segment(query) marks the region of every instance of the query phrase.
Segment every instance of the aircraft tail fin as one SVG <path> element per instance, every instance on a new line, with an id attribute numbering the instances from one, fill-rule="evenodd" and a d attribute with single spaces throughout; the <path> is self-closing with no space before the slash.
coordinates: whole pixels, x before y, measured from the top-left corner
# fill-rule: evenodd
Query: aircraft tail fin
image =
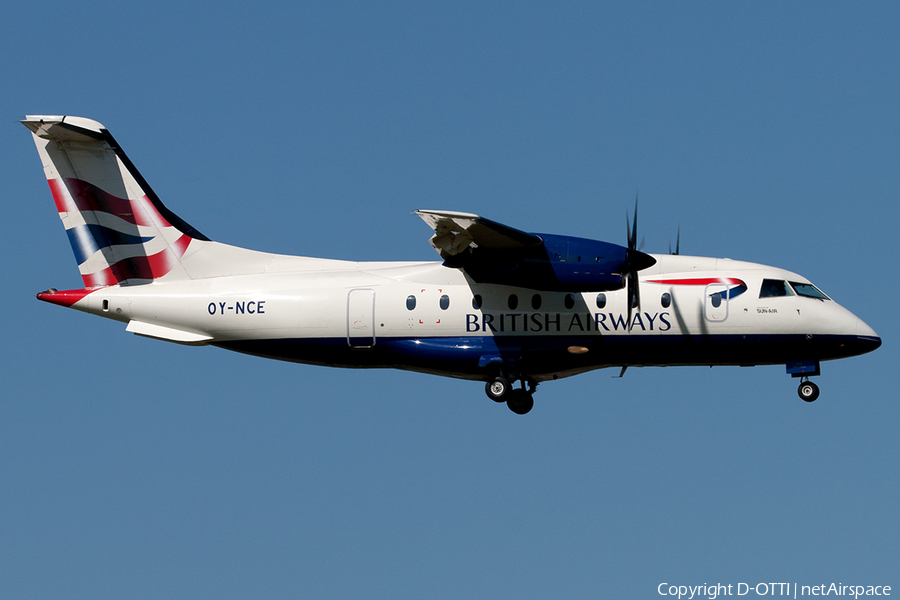
<path id="1" fill-rule="evenodd" d="M 126 283 L 145 283 L 164 277 L 171 279 L 190 278 L 180 262 L 192 241 L 208 239 L 165 207 L 103 125 L 90 119 L 67 116 L 28 116 L 21 122 L 31 130 L 61 219 L 64 225 L 86 288 Z"/>

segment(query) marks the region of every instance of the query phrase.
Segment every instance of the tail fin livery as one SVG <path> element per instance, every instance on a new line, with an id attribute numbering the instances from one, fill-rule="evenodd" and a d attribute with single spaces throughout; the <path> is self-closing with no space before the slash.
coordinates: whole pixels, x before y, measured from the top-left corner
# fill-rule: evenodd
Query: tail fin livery
<path id="1" fill-rule="evenodd" d="M 192 240 L 209 240 L 164 206 L 104 126 L 90 119 L 66 116 L 28 116 L 22 123 L 31 130 L 59 213 L 67 233 L 86 288 L 126 283 L 144 283 L 161 278 L 190 278 L 180 262 Z"/>

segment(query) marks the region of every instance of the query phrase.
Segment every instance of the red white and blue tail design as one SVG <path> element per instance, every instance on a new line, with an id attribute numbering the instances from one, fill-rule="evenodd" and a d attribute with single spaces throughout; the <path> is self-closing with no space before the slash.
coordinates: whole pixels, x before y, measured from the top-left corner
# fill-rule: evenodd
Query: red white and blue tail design
<path id="1" fill-rule="evenodd" d="M 173 279 L 190 278 L 180 262 L 192 240 L 209 240 L 165 207 L 103 125 L 90 119 L 58 116 L 28 116 L 22 123 L 31 130 L 60 216 L 63 222 L 86 289 L 123 283 L 132 284 L 146 283 L 164 277 Z"/>

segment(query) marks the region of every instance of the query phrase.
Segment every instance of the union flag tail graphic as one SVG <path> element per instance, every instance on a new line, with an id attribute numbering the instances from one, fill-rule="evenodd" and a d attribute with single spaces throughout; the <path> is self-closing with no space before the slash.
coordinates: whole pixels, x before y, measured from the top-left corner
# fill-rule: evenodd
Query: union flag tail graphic
<path id="1" fill-rule="evenodd" d="M 192 240 L 209 240 L 164 206 L 104 126 L 90 119 L 66 116 L 28 116 L 22 123 L 31 130 L 55 202 L 76 258 L 86 289 L 123 283 L 132 284 L 146 283 L 164 277 L 168 279 L 188 279 L 189 275 L 180 263 Z"/>

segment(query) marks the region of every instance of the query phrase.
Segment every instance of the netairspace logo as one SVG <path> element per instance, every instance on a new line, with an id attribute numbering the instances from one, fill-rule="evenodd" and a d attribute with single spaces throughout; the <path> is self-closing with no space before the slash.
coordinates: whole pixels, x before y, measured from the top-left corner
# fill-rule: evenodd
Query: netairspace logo
<path id="1" fill-rule="evenodd" d="M 722 596 L 746 596 L 752 594 L 758 596 L 786 596 L 796 598 L 806 596 L 840 596 L 857 598 L 868 596 L 891 596 L 891 586 L 877 585 L 844 585 L 840 583 L 813 585 L 800 585 L 796 583 L 758 583 L 754 585 L 745 583 L 730 584 L 672 585 L 665 582 L 660 584 L 657 589 L 659 595 L 691 600 L 695 598 L 706 598 L 713 600 Z"/>

